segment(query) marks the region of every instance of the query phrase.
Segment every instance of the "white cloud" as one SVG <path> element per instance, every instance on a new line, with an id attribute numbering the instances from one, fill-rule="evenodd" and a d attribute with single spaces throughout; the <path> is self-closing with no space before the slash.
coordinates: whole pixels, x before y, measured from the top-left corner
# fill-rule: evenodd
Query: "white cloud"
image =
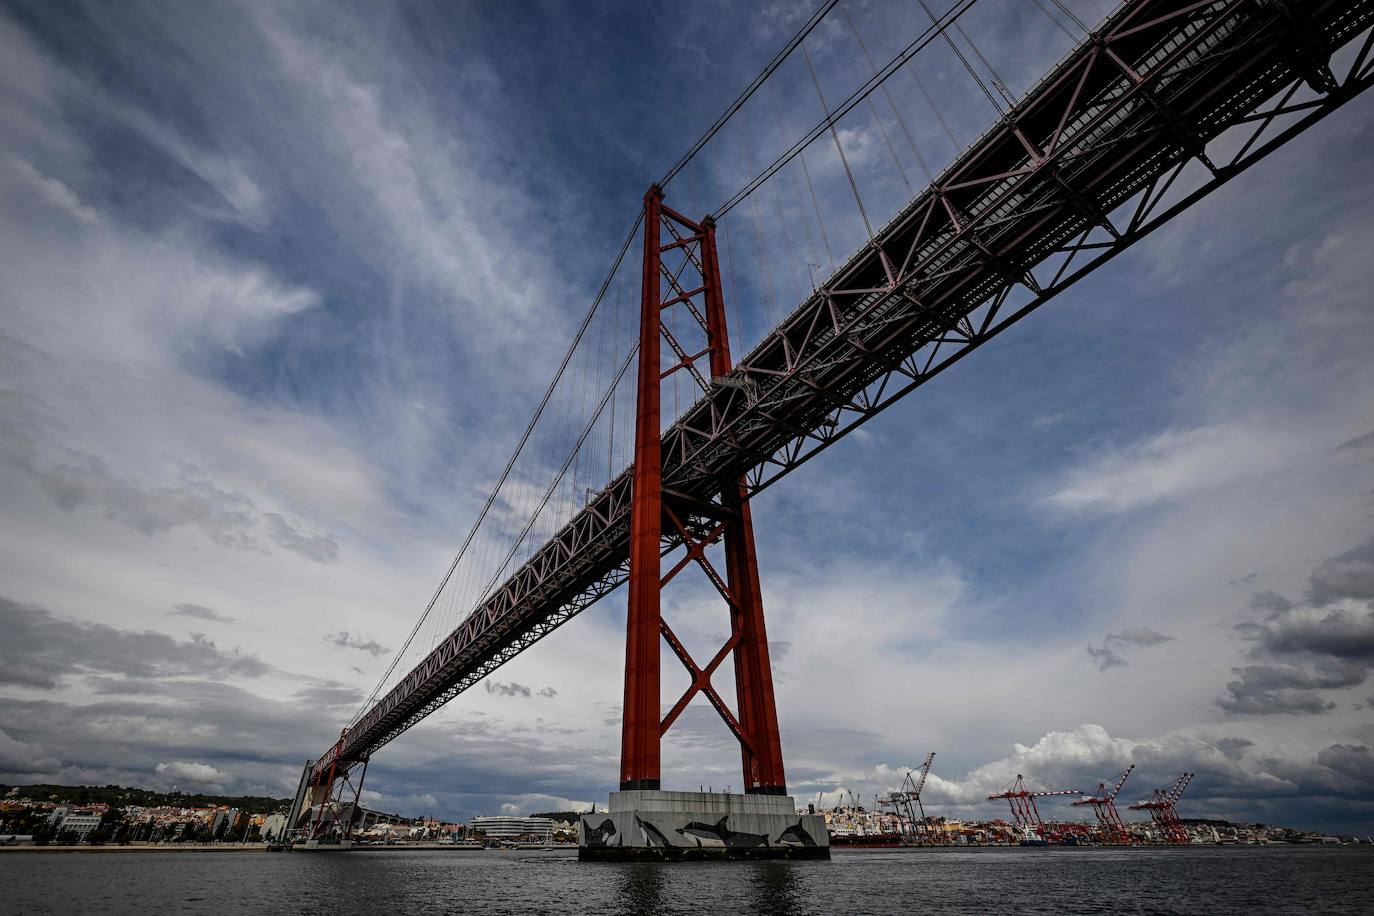
<path id="1" fill-rule="evenodd" d="M 1067 512 L 1091 514 L 1118 514 L 1191 498 L 1205 491 L 1263 477 L 1285 467 L 1308 448 L 1304 443 L 1262 427 L 1231 424 L 1166 431 L 1124 447 L 1105 447 L 1068 472 L 1045 501 L 1050 507 Z"/>
<path id="2" fill-rule="evenodd" d="M 142 109 L 124 104 L 97 91 L 96 98 L 103 112 L 137 133 L 208 184 L 222 197 L 227 207 L 208 210 L 206 214 L 213 218 L 229 218 L 255 228 L 263 228 L 270 217 L 269 198 L 242 162 L 228 155 L 198 146 L 171 128 L 166 121 L 158 120 Z"/>
<path id="3" fill-rule="evenodd" d="M 27 161 L 11 153 L 8 158 L 8 163 L 14 175 L 33 190 L 41 200 L 83 224 L 94 225 L 101 220 L 95 209 L 83 203 L 76 193 L 59 180 L 43 174 Z"/>
<path id="4" fill-rule="evenodd" d="M 434 816 L 440 807 L 439 799 L 433 793 L 399 794 L 391 794 L 379 792 L 369 789 L 364 789 L 362 795 L 362 803 L 371 808 L 389 813 L 397 813 L 414 817 L 425 815 Z"/>
<path id="5" fill-rule="evenodd" d="M 212 766 L 203 763 L 187 761 L 171 761 L 157 764 L 155 769 L 157 774 L 167 780 L 179 781 L 201 785 L 223 785 L 231 780 L 228 774 Z"/>
<path id="6" fill-rule="evenodd" d="M 526 340 L 532 317 L 551 317 L 537 308 L 552 292 L 543 286 L 543 272 L 528 270 L 529 240 L 516 243 L 506 236 L 520 225 L 537 232 L 538 221 L 526 196 L 484 175 L 486 150 L 459 132 L 439 132 L 422 95 L 377 82 L 372 35 L 348 35 L 344 41 L 322 42 L 283 11 L 263 8 L 256 21 L 303 113 L 314 120 L 313 129 L 330 139 L 323 149 L 337 152 L 332 166 L 351 191 L 350 205 L 367 207 L 367 220 L 354 222 L 353 229 L 363 234 L 365 247 L 379 247 L 400 259 L 398 274 L 440 290 L 468 321 L 495 331 L 488 321 L 499 321 L 500 332 L 489 337 L 503 346 L 519 341 L 542 347 L 544 338 Z M 480 61 L 470 59 L 448 78 L 458 80 L 465 92 L 482 95 L 500 92 L 499 83 Z"/>

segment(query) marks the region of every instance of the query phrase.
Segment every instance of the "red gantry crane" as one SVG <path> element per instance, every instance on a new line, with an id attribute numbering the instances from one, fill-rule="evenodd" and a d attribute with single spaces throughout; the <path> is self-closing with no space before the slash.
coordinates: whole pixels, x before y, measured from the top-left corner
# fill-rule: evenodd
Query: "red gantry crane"
<path id="1" fill-rule="evenodd" d="M 986 796 L 989 801 L 1003 799 L 1008 801 L 1015 824 L 1025 839 L 1031 839 L 1033 834 L 1043 837 L 1045 830 L 1045 825 L 1039 814 L 1034 798 L 1056 796 L 1082 795 L 1081 790 L 1073 789 L 1031 791 L 1025 787 L 1023 775 L 1019 774 L 1001 793 Z"/>
<path id="2" fill-rule="evenodd" d="M 1132 763 L 1114 782 L 1113 786 L 1109 789 L 1105 781 L 1100 783 L 1095 795 L 1085 796 L 1071 804 L 1075 806 L 1091 806 L 1097 818 L 1104 839 L 1108 842 L 1124 845 L 1129 844 L 1130 837 L 1115 806 L 1114 801 L 1134 767 Z"/>
<path id="3" fill-rule="evenodd" d="M 1187 833 L 1178 816 L 1175 805 L 1193 778 L 1194 773 L 1184 772 L 1178 778 L 1170 789 L 1156 788 L 1150 798 L 1130 806 L 1130 810 L 1148 810 L 1165 842 L 1172 844 L 1186 844 L 1189 840 Z"/>

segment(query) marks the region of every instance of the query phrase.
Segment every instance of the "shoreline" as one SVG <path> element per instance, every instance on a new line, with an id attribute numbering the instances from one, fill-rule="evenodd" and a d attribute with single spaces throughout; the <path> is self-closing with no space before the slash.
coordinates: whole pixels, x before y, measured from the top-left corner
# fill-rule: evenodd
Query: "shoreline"
<path id="1" fill-rule="evenodd" d="M 1305 844 L 1273 843 L 1269 844 L 1202 844 L 1185 846 L 1163 845 L 1128 847 L 1108 846 L 1046 847 L 1023 847 L 998 844 L 894 847 L 843 845 L 832 847 L 832 852 L 853 853 L 887 852 L 920 853 L 981 850 L 1063 849 L 1067 850 L 1178 849 L 1209 849 L 1232 848 L 1258 849 L 1291 848 L 1341 849 L 1369 844 Z M 149 853 L 184 854 L 207 853 L 263 853 L 268 850 L 265 844 L 229 845 L 176 844 L 151 844 L 122 846 L 52 846 L 0 845 L 0 854 L 29 854 L 50 855 L 73 854 L 126 854 Z M 308 851 L 314 853 L 355 853 L 412 851 L 481 852 L 498 854 L 541 852 L 576 852 L 578 846 L 570 845 L 545 847 L 492 849 L 465 847 L 434 843 L 416 843 L 360 847 L 344 850 L 325 848 Z M 303 848 L 291 852 L 306 853 Z"/>
<path id="2" fill-rule="evenodd" d="M 267 853 L 267 844 L 170 844 L 79 846 L 66 846 L 0 845 L 0 855 L 28 853 L 40 854 L 159 853 Z M 477 848 L 435 843 L 409 843 L 372 846 L 356 846 L 348 850 L 332 849 L 328 847 L 309 851 L 328 853 L 346 851 L 350 853 L 405 851 L 491 852 L 497 853 L 559 851 L 576 851 L 576 845 L 526 848 L 496 849 Z M 288 851 L 302 853 L 305 849 L 297 849 Z"/>
<path id="3" fill-rule="evenodd" d="M 265 844 L 228 844 L 220 846 L 196 844 L 169 844 L 89 846 L 60 846 L 54 845 L 38 846 L 17 844 L 0 846 L 0 854 L 15 853 L 59 854 L 124 853 L 156 852 L 177 853 L 212 852 L 265 852 L 267 848 Z"/>

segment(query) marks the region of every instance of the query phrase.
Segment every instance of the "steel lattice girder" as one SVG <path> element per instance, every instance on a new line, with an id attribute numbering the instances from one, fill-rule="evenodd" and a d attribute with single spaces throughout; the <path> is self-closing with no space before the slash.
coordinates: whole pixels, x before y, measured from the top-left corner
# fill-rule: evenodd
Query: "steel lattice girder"
<path id="1" fill-rule="evenodd" d="M 1126 247 L 1370 84 L 1367 55 L 1343 81 L 1334 80 L 1295 126 L 1262 145 L 1243 145 L 1235 158 L 1220 166 L 1204 156 L 1205 142 L 1254 117 L 1260 104 L 1303 80 L 1304 69 L 1285 16 L 1252 0 L 1203 4 L 1138 3 L 1129 5 L 1077 54 L 1068 58 L 991 131 L 763 342 L 732 372 L 756 394 L 745 403 L 736 387 L 695 405 L 665 437 L 665 483 L 689 490 L 694 477 L 712 479 L 744 469 L 758 491 Z M 1307 14 L 1331 48 L 1339 47 L 1370 24 L 1370 2 L 1307 3 Z M 1161 205 L 1186 164 L 1204 161 L 1210 180 L 1178 204 Z M 1048 278 L 1034 272 L 1057 255 L 1066 256 Z M 1123 226 L 1116 211 L 1130 203 Z M 1257 133 L 1274 120 L 1260 118 Z"/>
<path id="2" fill-rule="evenodd" d="M 707 531 L 722 481 L 744 476 L 751 497 L 1354 97 L 1374 83 L 1373 35 L 1365 37 L 1346 73 L 1333 74 L 1325 62 L 1374 22 L 1374 0 L 1318 0 L 1301 4 L 1267 0 L 1216 0 L 1206 3 L 1137 0 L 1123 5 L 832 277 L 663 434 L 663 487 L 706 508 L 688 523 Z M 449 636 L 350 729 L 340 752 L 350 761 L 372 752 L 619 585 L 627 572 L 630 483 L 624 471 L 514 573 Z M 1206 150 L 1219 137 L 1245 129 L 1236 152 L 1219 163 Z M 1180 177 L 1195 162 L 1205 169 L 1204 181 L 1180 195 Z M 680 538 L 665 532 L 664 553 L 680 545 Z M 327 767 L 333 750 L 316 763 Z"/>

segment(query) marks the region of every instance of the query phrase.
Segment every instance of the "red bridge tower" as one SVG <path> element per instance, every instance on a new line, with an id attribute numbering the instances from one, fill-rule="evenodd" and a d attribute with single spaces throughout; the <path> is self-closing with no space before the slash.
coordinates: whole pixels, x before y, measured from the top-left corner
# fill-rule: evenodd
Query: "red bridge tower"
<path id="1" fill-rule="evenodd" d="M 705 695 L 740 744 L 746 794 L 786 795 L 786 789 L 751 517 L 742 480 L 721 480 L 718 503 L 703 504 L 663 489 L 661 477 L 661 381 L 680 371 L 688 371 L 703 390 L 722 382 L 732 366 L 713 219 L 694 221 L 664 205 L 662 190 L 655 185 L 644 196 L 644 252 L 631 529 L 624 705 L 620 789 L 660 789 L 660 740 L 698 692 Z M 728 605 L 731 625 L 729 639 L 704 666 L 698 665 L 661 614 L 660 596 L 662 588 L 694 561 Z M 660 634 L 691 674 L 692 683 L 666 716 L 660 718 Z M 684 309 L 705 333 L 706 349 L 690 354 L 662 318 L 672 308 Z M 710 680 L 728 654 L 734 657 L 737 714 L 733 714 Z M 665 575 L 661 569 L 664 525 L 681 538 L 687 552 Z M 724 578 L 706 556 L 706 549 L 722 538 L 726 558 Z M 675 360 L 664 368 L 661 343 L 667 341 Z M 684 263 L 670 270 L 663 258 L 679 252 Z M 696 364 L 709 355 L 709 379 L 703 378 Z M 706 525 L 689 526 L 688 518 L 708 519 Z"/>

